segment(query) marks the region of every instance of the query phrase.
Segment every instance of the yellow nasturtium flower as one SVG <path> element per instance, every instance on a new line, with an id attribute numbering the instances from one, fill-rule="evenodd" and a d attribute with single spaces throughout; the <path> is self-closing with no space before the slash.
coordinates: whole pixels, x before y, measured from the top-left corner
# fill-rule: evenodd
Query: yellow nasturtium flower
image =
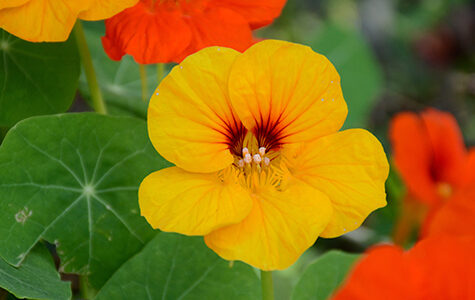
<path id="1" fill-rule="evenodd" d="M 106 19 L 137 3 L 139 0 L 0 0 L 0 28 L 1 28 L 22 39 L 33 42 L 59 42 L 67 40 L 77 18 L 90 21 Z"/>
<path id="2" fill-rule="evenodd" d="M 388 174 L 388 163 L 381 144 L 373 135 L 363 129 L 354 129 L 338 132 L 347 116 L 347 107 L 342 95 L 339 76 L 332 64 L 323 56 L 304 46 L 281 41 L 267 40 L 256 44 L 242 54 L 231 49 L 214 47 L 205 49 L 187 58 L 164 79 L 152 97 L 148 113 L 148 128 L 151 141 L 159 153 L 177 166 L 154 172 L 144 179 L 139 190 L 139 201 L 142 214 L 155 229 L 189 235 L 203 235 L 207 246 L 226 260 L 240 260 L 263 270 L 283 269 L 291 265 L 319 237 L 336 237 L 359 227 L 370 212 L 386 205 L 384 183 Z"/>

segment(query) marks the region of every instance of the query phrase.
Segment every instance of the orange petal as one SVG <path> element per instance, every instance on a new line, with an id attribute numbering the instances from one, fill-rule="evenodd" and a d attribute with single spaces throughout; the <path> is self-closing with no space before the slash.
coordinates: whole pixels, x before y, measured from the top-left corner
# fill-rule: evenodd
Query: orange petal
<path id="1" fill-rule="evenodd" d="M 140 0 L 99 0 L 93 2 L 91 7 L 85 11 L 84 11 L 79 14 L 79 18 L 84 20 L 88 20 L 92 21 L 106 19 L 111 17 L 122 11 L 127 8 L 134 6 Z"/>
<path id="2" fill-rule="evenodd" d="M 234 159 L 229 148 L 236 143 L 234 139 L 239 139 L 245 133 L 242 125 L 235 115 L 229 101 L 226 89 L 226 84 L 230 67 L 239 53 L 229 48 L 219 48 L 211 47 L 203 50 L 185 59 L 180 65 L 175 67 L 167 77 L 163 80 L 151 99 L 148 112 L 148 125 L 150 138 L 157 151 L 164 157 L 179 167 L 191 172 L 213 172 L 223 169 L 233 163 Z"/>
<path id="3" fill-rule="evenodd" d="M 467 158 L 464 164 L 462 175 L 462 179 L 461 186 L 464 187 L 471 187 L 475 186 L 475 147 L 471 147 L 469 151 L 467 157 Z"/>
<path id="4" fill-rule="evenodd" d="M 458 184 L 461 166 L 465 158 L 465 152 L 463 142 L 457 124 L 451 115 L 434 110 L 428 110 L 420 117 L 414 113 L 401 113 L 394 118 L 391 125 L 390 136 L 393 148 L 393 155 L 396 166 L 409 190 L 421 201 L 434 206 L 441 201 L 437 188 L 437 184 L 442 182 L 454 185 Z"/>
<path id="5" fill-rule="evenodd" d="M 153 227 L 163 231 L 176 232 L 188 235 L 204 235 L 218 228 L 239 222 L 247 216 L 252 207 L 252 200 L 248 192 L 241 187 L 235 175 L 229 170 L 220 173 L 202 174 L 188 173 L 176 167 L 171 167 L 151 174 L 144 179 L 139 190 L 139 201 L 141 213 Z"/>
<path id="6" fill-rule="evenodd" d="M 430 216 L 426 221 L 423 232 L 424 232 L 424 236 L 431 236 L 443 234 L 456 236 L 463 235 L 473 235 L 475 228 L 475 187 L 460 190 Z"/>
<path id="7" fill-rule="evenodd" d="M 342 287 L 332 299 L 337 300 L 351 299 L 356 300 L 402 299 L 419 300 L 475 299 L 475 291 L 472 286 L 475 282 L 475 260 L 472 255 L 475 251 L 475 236 L 461 238 L 444 236 L 426 239 L 418 243 L 412 249 L 405 253 L 399 247 L 391 246 L 381 246 L 371 249 L 365 257 L 358 262 Z"/>
<path id="8" fill-rule="evenodd" d="M 341 288 L 332 299 L 335 300 L 345 300 L 349 299 L 356 300 L 374 300 L 379 299 L 392 300 L 411 299 L 407 284 L 405 280 L 405 271 L 403 263 L 403 249 L 393 246 L 380 246 L 372 249 L 358 262 Z"/>
<path id="9" fill-rule="evenodd" d="M 322 237 L 336 237 L 353 230 L 357 229 L 371 212 L 386 205 L 385 182 L 389 172 L 389 166 L 383 149 L 379 141 L 368 131 L 360 129 L 351 129 L 323 137 L 311 143 L 305 143 L 296 147 L 284 148 L 283 154 L 287 161 L 287 165 L 292 175 L 324 193 L 331 201 L 334 213 L 328 225 L 321 234 Z"/>
<path id="10" fill-rule="evenodd" d="M 41 42 L 45 41 L 52 42 L 59 42 L 67 40 L 76 20 L 78 14 L 90 6 L 92 0 L 77 1 L 55 0 L 31 0 L 20 6 L 0 10 L 0 27 L 12 34 L 22 39 L 33 42 Z"/>
<path id="11" fill-rule="evenodd" d="M 473 288 L 475 283 L 475 259 L 472 257 L 475 252 L 475 235 L 470 237 L 436 236 L 424 240 L 420 242 L 412 249 L 406 253 L 405 262 L 408 266 L 404 278 L 410 282 L 412 299 L 442 300 L 451 299 L 475 299 L 475 289 Z"/>
<path id="12" fill-rule="evenodd" d="M 2 9 L 12 7 L 17 7 L 22 5 L 31 0 L 2 0 L 0 3 L 0 9 Z"/>
<path id="13" fill-rule="evenodd" d="M 101 39 L 105 50 L 111 59 L 116 60 L 120 60 L 124 54 L 128 54 L 134 57 L 135 61 L 142 64 L 165 63 L 176 61 L 179 54 L 183 52 L 189 45 L 191 40 L 191 32 L 188 25 L 182 19 L 181 13 L 177 10 L 157 9 L 151 13 L 149 6 L 144 2 L 140 2 L 132 8 L 127 9 L 106 21 L 106 35 Z"/>
<path id="14" fill-rule="evenodd" d="M 332 64 L 323 56 L 314 52 L 308 47 L 287 42 L 272 40 L 265 40 L 252 46 L 241 56 L 236 59 L 231 71 L 229 81 L 229 91 L 232 103 L 244 125 L 258 136 L 272 137 L 280 144 L 290 143 L 307 142 L 328 134 L 338 131 L 346 118 L 347 107 L 342 95 L 339 76 Z"/>
<path id="15" fill-rule="evenodd" d="M 285 269 L 295 262 L 302 253 L 314 243 L 321 231 L 325 228 L 332 213 L 332 209 L 326 196 L 302 182 L 294 181 L 283 191 L 277 191 L 273 186 L 265 186 L 257 193 L 253 194 L 254 205 L 249 215 L 240 223 L 217 230 L 205 236 L 205 242 L 212 250 L 225 259 L 230 260 L 240 260 L 262 270 Z"/>
<path id="16" fill-rule="evenodd" d="M 452 183 L 456 185 L 460 182 L 461 171 L 465 162 L 467 154 L 462 134 L 456 120 L 451 114 L 433 109 L 429 109 L 421 114 L 422 119 L 424 123 L 432 146 L 434 175 L 440 182 Z"/>
<path id="17" fill-rule="evenodd" d="M 287 0 L 213 0 L 210 5 L 217 6 L 221 6 L 229 8 L 243 16 L 251 26 L 254 29 L 260 28 L 273 22 L 273 20 L 279 16 Z"/>
<path id="18" fill-rule="evenodd" d="M 184 21 L 187 22 L 192 33 L 192 38 L 189 47 L 184 52 L 179 55 L 178 62 L 187 56 L 207 47 L 216 46 L 228 47 L 242 52 L 253 44 L 253 39 L 251 30 L 247 22 L 242 16 L 227 8 L 210 6 L 209 8 L 200 13 L 196 13 L 188 18 L 184 18 Z"/>

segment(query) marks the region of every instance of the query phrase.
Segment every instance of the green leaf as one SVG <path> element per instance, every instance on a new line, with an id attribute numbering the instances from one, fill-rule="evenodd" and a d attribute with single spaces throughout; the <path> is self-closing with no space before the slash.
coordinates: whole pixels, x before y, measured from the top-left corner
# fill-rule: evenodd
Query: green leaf
<path id="1" fill-rule="evenodd" d="M 95 300 L 108 299 L 168 299 L 172 300 L 185 299 L 224 299 L 228 300 L 245 299 L 260 299 L 260 283 L 255 271 L 249 266 L 237 261 L 231 268 L 228 262 L 221 259 L 209 249 L 205 245 L 201 237 L 190 237 L 169 233 L 160 233 L 137 255 L 122 266 L 104 286 L 97 296 Z"/>
<path id="2" fill-rule="evenodd" d="M 326 56 L 335 66 L 340 75 L 343 93 L 345 99 L 348 105 L 348 117 L 345 123 L 345 128 L 366 127 L 367 121 L 376 98 L 381 91 L 382 83 L 382 78 L 381 71 L 369 47 L 359 32 L 355 29 L 345 28 L 335 25 L 323 25 L 312 45 L 313 50 Z"/>
<path id="3" fill-rule="evenodd" d="M 104 116 L 93 113 L 81 113 L 32 118 L 22 121 L 9 131 L 0 149 L 0 210 L 2 214 L 0 221 L 0 255 L 9 263 L 18 266 L 38 242 L 43 239 L 55 244 L 61 260 L 61 270 L 65 272 L 87 274 L 93 287 L 100 287 L 121 264 L 141 249 L 155 233 L 139 214 L 137 195 L 138 186 L 144 177 L 154 171 L 170 165 L 152 147 L 148 139 L 145 122 L 133 118 Z"/>
<path id="4" fill-rule="evenodd" d="M 356 254 L 350 254 L 334 250 L 323 255 L 308 267 L 298 282 L 295 288 L 292 296 L 292 300 L 321 300 L 328 299 L 337 289 L 345 278 L 351 267 L 360 256 Z"/>
<path id="5" fill-rule="evenodd" d="M 142 100 L 141 83 L 139 65 L 134 61 L 132 57 L 127 55 L 123 57 L 121 61 L 113 61 L 108 57 L 103 48 L 100 37 L 104 36 L 104 27 L 102 22 L 87 22 L 84 26 L 87 40 L 92 56 L 100 87 L 107 105 L 108 113 L 113 115 L 130 116 L 138 117 L 146 119 L 148 101 L 158 84 L 156 72 L 157 67 L 153 65 L 146 66 L 147 74 L 148 97 L 146 102 Z M 82 94 L 88 97 L 89 91 L 85 77 L 81 75 L 79 88 Z"/>
<path id="6" fill-rule="evenodd" d="M 80 68 L 80 63 L 75 41 L 71 38 L 63 43 L 32 43 L 19 39 L 0 29 L 0 126 L 10 127 L 20 120 L 37 115 L 53 114 L 67 111 L 74 99 L 78 83 Z"/>
<path id="7" fill-rule="evenodd" d="M 50 254 L 44 245 L 39 244 L 32 250 L 21 266 L 17 268 L 0 259 L 0 287 L 7 290 L 19 298 L 48 299 L 71 299 L 71 292 L 70 283 L 61 281 L 59 274 L 56 270 L 54 263 Z"/>

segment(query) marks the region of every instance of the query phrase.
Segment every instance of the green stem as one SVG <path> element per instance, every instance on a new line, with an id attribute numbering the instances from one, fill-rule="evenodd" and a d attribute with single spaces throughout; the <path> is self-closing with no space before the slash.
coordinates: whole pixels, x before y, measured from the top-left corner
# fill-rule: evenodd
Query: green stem
<path id="1" fill-rule="evenodd" d="M 274 300 L 274 293 L 272 276 L 272 272 L 270 271 L 262 271 L 261 269 L 261 277 L 262 295 L 262 299 L 265 300 Z"/>
<path id="2" fill-rule="evenodd" d="M 148 95 L 147 76 L 146 66 L 142 64 L 139 64 L 140 77 L 141 81 L 142 93 L 142 99 L 145 103 L 147 101 Z"/>
<path id="3" fill-rule="evenodd" d="M 75 25 L 73 31 L 76 41 L 80 56 L 85 72 L 86 77 L 90 91 L 93 109 L 97 112 L 103 114 L 107 114 L 106 106 L 101 93 L 97 80 L 96 75 L 92 61 L 91 55 L 88 47 L 83 28 L 81 21 L 78 20 Z"/>
<path id="4" fill-rule="evenodd" d="M 86 277 L 88 276 L 80 276 L 79 279 L 79 284 L 80 296 L 82 299 L 89 300 L 94 299 L 97 293 L 95 290 L 90 287 L 88 278 Z"/>
<path id="5" fill-rule="evenodd" d="M 165 70 L 164 71 L 165 64 L 161 63 L 160 63 L 158 64 L 157 65 L 157 77 L 158 83 L 159 85 L 164 76 Z"/>

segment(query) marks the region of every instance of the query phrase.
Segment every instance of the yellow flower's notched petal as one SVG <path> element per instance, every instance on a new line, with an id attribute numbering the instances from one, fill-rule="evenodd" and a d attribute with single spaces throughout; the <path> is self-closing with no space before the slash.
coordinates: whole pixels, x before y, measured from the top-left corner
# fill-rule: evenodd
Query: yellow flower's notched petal
<path id="1" fill-rule="evenodd" d="M 77 1 L 55 0 L 30 0 L 24 4 L 16 7 L 0 9 L 0 27 L 12 34 L 22 39 L 33 42 L 41 42 L 45 41 L 54 42 L 59 42 L 67 40 L 76 20 L 78 13 L 88 8 L 91 4 L 91 0 Z"/>
<path id="2" fill-rule="evenodd" d="M 31 0 L 4 0 L 0 1 L 0 9 L 15 7 L 21 6 L 22 5 L 26 3 Z"/>
<path id="3" fill-rule="evenodd" d="M 127 8 L 134 6 L 140 0 L 103 0 L 99 1 L 94 1 L 89 9 L 80 13 L 79 16 L 80 19 L 93 21 L 98 20 L 106 19 L 111 17 L 122 11 Z"/>
<path id="4" fill-rule="evenodd" d="M 320 233 L 327 225 L 332 213 L 332 209 L 327 197 L 315 189 L 300 181 L 295 180 L 283 191 L 277 191 L 274 187 L 270 186 L 253 195 L 253 208 L 249 215 L 240 223 L 217 230 L 205 236 L 206 245 L 226 260 L 240 260 L 262 270 L 285 269 L 295 262 L 304 251 L 313 245 Z"/>
<path id="5" fill-rule="evenodd" d="M 248 215 L 252 207 L 252 200 L 247 191 L 240 186 L 231 170 L 226 170 L 218 173 L 204 174 L 188 173 L 176 167 L 171 167 L 151 174 L 143 180 L 139 190 L 139 202 L 141 213 L 153 227 L 164 231 L 168 231 L 189 235 L 204 235 L 216 229 L 232 224 L 238 223 Z"/>
<path id="6" fill-rule="evenodd" d="M 332 203 L 334 213 L 328 225 L 322 233 L 321 237 L 336 237 L 358 228 L 367 216 L 373 211 L 386 205 L 385 183 L 389 170 L 389 166 L 383 149 L 380 143 L 371 133 L 361 129 L 351 129 L 327 136 L 310 143 L 284 149 L 284 153 L 290 172 L 296 177 L 306 182 L 327 195 Z"/>
<path id="7" fill-rule="evenodd" d="M 229 92 L 232 103 L 243 123 L 250 130 L 260 126 L 265 127 L 275 127 L 282 142 L 287 143 L 307 142 L 319 137 L 338 131 L 343 124 L 347 114 L 347 107 L 342 95 L 339 75 L 331 63 L 323 56 L 312 51 L 309 47 L 282 41 L 266 40 L 251 47 L 241 56 L 237 58 L 231 70 L 229 82 Z"/>
<path id="8" fill-rule="evenodd" d="M 237 51 L 226 48 L 212 47 L 203 50 L 187 58 L 166 77 L 152 96 L 148 112 L 148 124 L 150 140 L 161 155 L 181 168 L 191 172 L 214 172 L 225 168 L 233 162 L 233 157 L 229 149 L 230 136 L 235 127 L 241 125 L 231 106 L 226 89 L 229 71 L 234 60 L 240 55 Z"/>

